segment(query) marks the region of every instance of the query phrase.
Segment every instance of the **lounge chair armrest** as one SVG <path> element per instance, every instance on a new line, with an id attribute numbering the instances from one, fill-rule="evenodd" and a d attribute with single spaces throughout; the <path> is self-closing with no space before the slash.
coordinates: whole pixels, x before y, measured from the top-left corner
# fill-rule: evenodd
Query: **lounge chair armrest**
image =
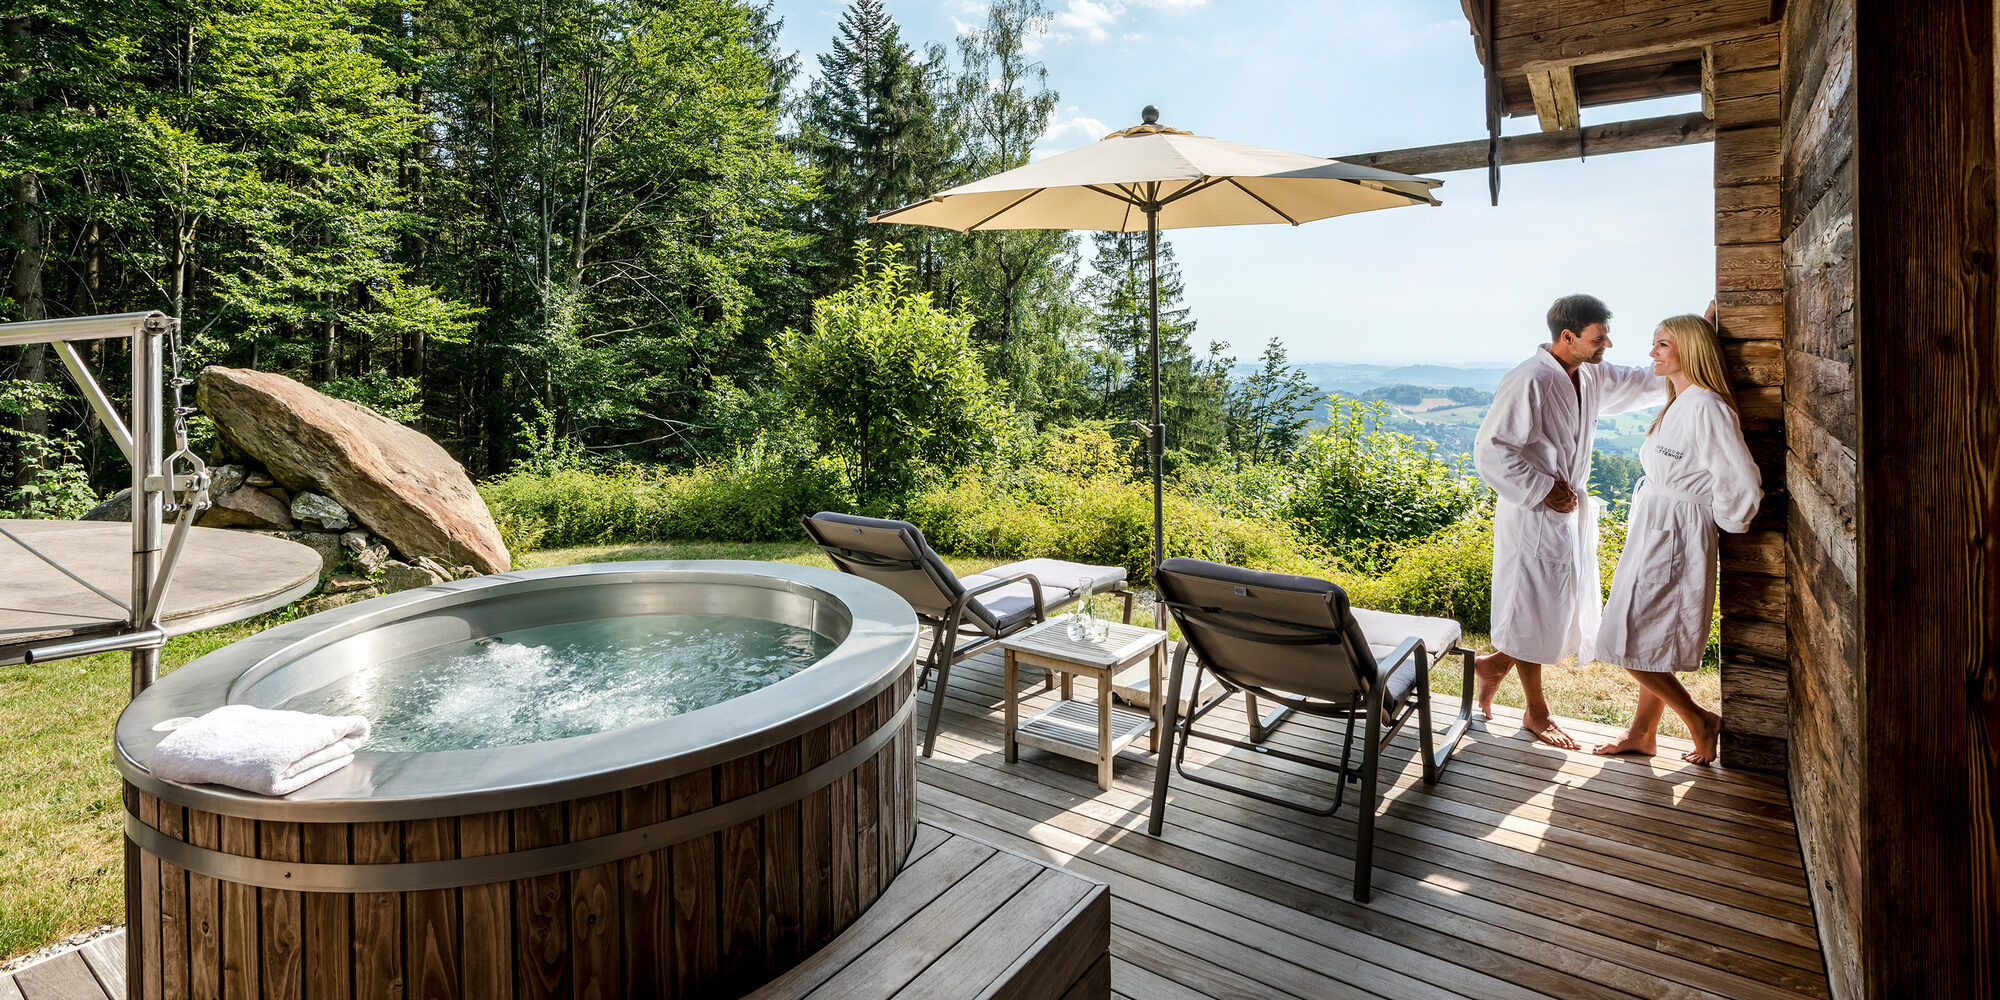
<path id="1" fill-rule="evenodd" d="M 1381 676 L 1386 677 L 1402 665 L 1422 644 L 1422 639 L 1412 636 L 1407 638 L 1387 657 L 1378 659 L 1378 670 Z"/>
<path id="2" fill-rule="evenodd" d="M 1039 615 L 1043 607 L 1042 590 L 1038 578 L 1031 573 L 1024 572 L 983 583 L 975 587 L 967 588 L 964 593 L 965 598 L 969 599 L 982 593 L 1025 580 L 1031 587 L 1036 611 Z"/>

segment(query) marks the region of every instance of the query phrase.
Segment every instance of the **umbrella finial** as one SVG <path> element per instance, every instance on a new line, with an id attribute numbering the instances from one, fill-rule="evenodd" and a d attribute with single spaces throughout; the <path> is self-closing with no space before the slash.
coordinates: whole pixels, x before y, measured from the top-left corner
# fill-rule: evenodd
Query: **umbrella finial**
<path id="1" fill-rule="evenodd" d="M 1147 105 L 1142 111 L 1142 120 L 1144 124 L 1149 125 L 1157 124 L 1159 119 L 1159 111 L 1157 107 L 1153 105 Z"/>

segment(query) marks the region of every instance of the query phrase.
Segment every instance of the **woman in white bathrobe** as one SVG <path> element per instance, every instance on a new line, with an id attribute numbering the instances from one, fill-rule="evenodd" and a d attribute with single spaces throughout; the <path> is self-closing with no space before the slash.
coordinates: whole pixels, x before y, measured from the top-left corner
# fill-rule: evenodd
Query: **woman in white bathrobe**
<path id="1" fill-rule="evenodd" d="M 1670 708 L 1688 725 L 1696 748 L 1681 756 L 1692 763 L 1708 764 L 1716 758 L 1721 716 L 1698 705 L 1674 674 L 1699 668 L 1710 632 L 1716 588 L 1718 531 L 1744 532 L 1755 515 L 1761 499 L 1759 473 L 1743 439 L 1713 326 L 1699 316 L 1686 315 L 1666 319 L 1654 333 L 1654 372 L 1667 380 L 1670 399 L 1650 429 L 1640 457 L 1645 475 L 1632 500 L 1625 543 L 1602 617 L 1595 650 L 1599 660 L 1626 667 L 1641 687 L 1634 721 L 1623 738 L 1594 748 L 1600 754 L 1656 752 L 1655 732 L 1664 710 Z"/>

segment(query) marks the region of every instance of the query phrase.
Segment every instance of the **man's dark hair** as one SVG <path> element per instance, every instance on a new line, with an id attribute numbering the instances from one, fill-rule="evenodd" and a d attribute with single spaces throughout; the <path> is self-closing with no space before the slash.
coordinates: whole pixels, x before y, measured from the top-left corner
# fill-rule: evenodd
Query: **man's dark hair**
<path id="1" fill-rule="evenodd" d="M 1604 302 L 1592 295 L 1578 293 L 1562 297 L 1555 301 L 1548 312 L 1547 319 L 1552 342 L 1560 339 L 1561 334 L 1566 330 L 1580 335 L 1587 326 L 1608 321 L 1612 314 Z"/>

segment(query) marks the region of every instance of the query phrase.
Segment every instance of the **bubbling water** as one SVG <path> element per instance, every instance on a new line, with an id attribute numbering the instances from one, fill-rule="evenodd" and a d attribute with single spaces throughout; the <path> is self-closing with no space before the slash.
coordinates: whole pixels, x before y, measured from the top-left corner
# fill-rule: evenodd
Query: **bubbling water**
<path id="1" fill-rule="evenodd" d="M 762 688 L 801 671 L 829 653 L 837 643 L 810 630 L 766 620 L 714 615 L 650 615 L 599 619 L 542 626 L 446 646 L 388 660 L 287 700 L 277 708 L 333 715 L 362 715 L 371 721 L 371 737 L 364 749 L 398 752 L 474 749 L 541 742 L 611 730 L 698 710 Z"/>

